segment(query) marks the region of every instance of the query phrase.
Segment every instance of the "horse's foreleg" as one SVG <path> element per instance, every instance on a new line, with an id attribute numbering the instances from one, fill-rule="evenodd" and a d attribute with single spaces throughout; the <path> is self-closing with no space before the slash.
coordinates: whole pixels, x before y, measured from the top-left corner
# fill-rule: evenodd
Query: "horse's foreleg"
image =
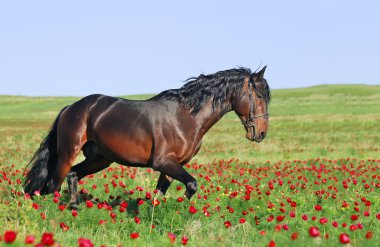
<path id="1" fill-rule="evenodd" d="M 173 180 L 174 179 L 170 177 L 162 173 L 161 172 L 159 179 L 157 183 L 156 189 L 164 196 L 167 190 L 171 184 Z"/>
<path id="2" fill-rule="evenodd" d="M 197 190 L 197 183 L 194 177 L 193 177 L 179 164 L 173 161 L 165 159 L 160 159 L 160 160 L 154 163 L 155 164 L 153 168 L 158 171 L 159 171 L 163 174 L 164 174 L 183 183 L 186 187 L 185 197 L 189 199 L 194 195 Z"/>

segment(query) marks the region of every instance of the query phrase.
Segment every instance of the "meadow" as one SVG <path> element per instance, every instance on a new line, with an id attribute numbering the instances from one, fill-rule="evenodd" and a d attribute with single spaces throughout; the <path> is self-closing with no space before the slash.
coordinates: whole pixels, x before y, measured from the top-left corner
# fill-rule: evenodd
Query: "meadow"
<path id="1" fill-rule="evenodd" d="M 270 124 L 267 137 L 261 144 L 248 142 L 241 122 L 234 113 L 228 113 L 205 135 L 200 153 L 185 167 L 198 181 L 199 189 L 196 195 L 189 201 L 183 198 L 184 186 L 174 181 L 164 198 L 154 191 L 158 174 L 150 169 L 124 167 L 114 164 L 108 169 L 83 179 L 80 183 L 82 202 L 77 212 L 65 207 L 68 201 L 65 184 L 60 194 L 45 196 L 35 196 L 33 200 L 25 196 L 22 189 L 26 165 L 46 134 L 53 120 L 61 108 L 76 101 L 77 97 L 40 97 L 0 96 L 0 246 L 11 239 L 14 233 L 18 234 L 11 246 L 24 246 L 29 241 L 35 244 L 70 246 L 119 246 L 273 246 L 340 246 L 345 243 L 354 246 L 379 246 L 380 236 L 380 126 L 380 86 L 354 85 L 323 85 L 307 88 L 279 90 L 273 90 L 270 108 Z M 130 99 L 145 99 L 151 95 L 125 96 Z"/>

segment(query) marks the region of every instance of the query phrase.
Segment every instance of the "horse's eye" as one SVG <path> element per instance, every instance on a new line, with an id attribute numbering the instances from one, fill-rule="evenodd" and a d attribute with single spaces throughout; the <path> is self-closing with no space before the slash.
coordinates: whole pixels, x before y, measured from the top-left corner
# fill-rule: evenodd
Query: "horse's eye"
<path id="1" fill-rule="evenodd" d="M 261 99 L 262 98 L 264 98 L 262 96 L 258 94 L 257 97 Z"/>

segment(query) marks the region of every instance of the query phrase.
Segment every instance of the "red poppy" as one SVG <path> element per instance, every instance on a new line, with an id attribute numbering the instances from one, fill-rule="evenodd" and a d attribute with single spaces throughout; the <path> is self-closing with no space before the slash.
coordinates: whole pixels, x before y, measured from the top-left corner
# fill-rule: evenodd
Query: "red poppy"
<path id="1" fill-rule="evenodd" d="M 25 244 L 33 244 L 35 240 L 35 237 L 32 235 L 27 235 L 25 238 Z"/>
<path id="2" fill-rule="evenodd" d="M 195 207 L 191 205 L 189 208 L 189 212 L 192 214 L 194 214 L 198 211 L 197 210 Z"/>
<path id="3" fill-rule="evenodd" d="M 173 244 L 176 238 L 176 235 L 173 233 L 170 232 L 167 234 L 170 240 L 171 244 Z"/>
<path id="4" fill-rule="evenodd" d="M 350 218 L 352 221 L 356 221 L 359 217 L 359 215 L 354 214 L 353 215 L 352 214 Z"/>
<path id="5" fill-rule="evenodd" d="M 41 242 L 42 244 L 48 246 L 52 246 L 55 242 L 53 238 L 53 234 L 51 233 L 45 233 L 42 235 Z"/>
<path id="6" fill-rule="evenodd" d="M 86 203 L 86 207 L 90 208 L 94 207 L 92 206 L 94 205 L 92 201 L 87 200 Z"/>
<path id="7" fill-rule="evenodd" d="M 184 236 L 183 236 L 181 240 L 182 245 L 187 245 L 188 241 L 188 237 Z"/>
<path id="8" fill-rule="evenodd" d="M 139 234 L 136 232 L 134 232 L 130 234 L 130 237 L 133 239 L 135 239 L 139 237 Z"/>
<path id="9" fill-rule="evenodd" d="M 268 245 L 268 247 L 275 247 L 276 245 L 276 243 L 272 240 L 271 240 Z"/>
<path id="10" fill-rule="evenodd" d="M 70 230 L 69 229 L 69 225 L 68 227 L 64 222 L 60 222 L 60 228 L 64 231 Z"/>
<path id="11" fill-rule="evenodd" d="M 340 234 L 339 238 L 341 243 L 343 244 L 347 244 L 350 243 L 350 239 L 348 235 L 343 233 L 341 234 Z"/>
<path id="12" fill-rule="evenodd" d="M 230 228 L 232 224 L 231 223 L 230 221 L 226 221 L 225 223 L 224 221 L 224 225 L 226 228 Z"/>
<path id="13" fill-rule="evenodd" d="M 371 239 L 373 236 L 373 232 L 371 231 L 369 231 L 366 233 L 366 237 L 367 239 Z"/>
<path id="14" fill-rule="evenodd" d="M 314 227 L 310 227 L 309 229 L 309 233 L 311 237 L 317 237 L 321 234 L 320 233 L 318 228 L 313 226 Z"/>
<path id="15" fill-rule="evenodd" d="M 78 241 L 78 246 L 81 247 L 94 247 L 94 245 L 91 241 L 91 240 L 83 238 L 79 238 Z"/>
<path id="16" fill-rule="evenodd" d="M 183 202 L 184 201 L 183 197 L 178 197 L 177 200 L 177 202 Z"/>
<path id="17" fill-rule="evenodd" d="M 136 224 L 140 224 L 141 222 L 141 220 L 136 216 L 135 215 L 134 220 Z"/>
<path id="18" fill-rule="evenodd" d="M 156 206 L 160 205 L 160 201 L 157 199 L 153 199 L 152 201 L 152 205 L 155 206 Z"/>
<path id="19" fill-rule="evenodd" d="M 328 223 L 328 219 L 323 217 L 324 218 L 322 218 L 318 221 L 322 224 L 324 224 Z"/>
<path id="20" fill-rule="evenodd" d="M 4 236 L 4 241 L 7 243 L 13 243 L 15 240 L 17 236 L 17 233 L 13 231 L 5 231 Z"/>

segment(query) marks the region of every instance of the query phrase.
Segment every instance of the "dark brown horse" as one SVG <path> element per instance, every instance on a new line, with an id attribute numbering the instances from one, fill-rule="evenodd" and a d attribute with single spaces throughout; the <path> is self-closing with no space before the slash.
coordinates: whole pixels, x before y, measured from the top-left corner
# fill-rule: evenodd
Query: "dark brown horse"
<path id="1" fill-rule="evenodd" d="M 30 162 L 32 166 L 26 177 L 25 186 L 25 192 L 32 196 L 36 190 L 43 194 L 52 193 L 60 190 L 62 183 L 67 175 L 71 198 L 70 202 L 72 207 L 77 207 L 79 200 L 76 191 L 77 181 L 86 176 L 100 171 L 106 168 L 113 162 L 128 166 L 143 167 L 150 167 L 161 173 L 156 188 L 165 194 L 173 179 L 180 181 L 186 186 L 185 196 L 190 199 L 197 189 L 196 180 L 183 167 L 200 149 L 202 137 L 225 113 L 234 110 L 241 120 L 247 133 L 246 137 L 252 141 L 261 142 L 266 136 L 268 125 L 268 106 L 270 99 L 270 91 L 267 82 L 263 77 L 266 66 L 260 72 L 253 73 L 248 69 L 242 68 L 223 71 L 208 75 L 201 75 L 196 78 L 190 78 L 182 88 L 165 91 L 148 100 L 139 100 L 135 101 L 101 95 L 90 95 L 62 109 L 55 121 L 49 133 L 42 143 Z M 73 167 L 75 159 L 82 150 L 86 159 Z"/>

